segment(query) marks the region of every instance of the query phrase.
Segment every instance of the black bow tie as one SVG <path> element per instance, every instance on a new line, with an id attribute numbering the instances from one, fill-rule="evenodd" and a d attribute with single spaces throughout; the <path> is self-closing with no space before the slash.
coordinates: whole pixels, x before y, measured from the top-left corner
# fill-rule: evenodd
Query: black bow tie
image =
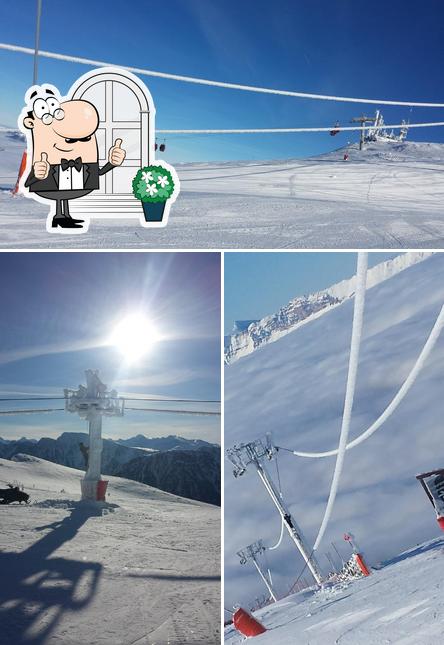
<path id="1" fill-rule="evenodd" d="M 63 171 L 65 171 L 69 168 L 71 168 L 75 167 L 77 171 L 80 171 L 82 166 L 82 161 L 81 157 L 79 157 L 74 160 L 69 160 L 62 158 L 61 161 L 61 167 Z"/>

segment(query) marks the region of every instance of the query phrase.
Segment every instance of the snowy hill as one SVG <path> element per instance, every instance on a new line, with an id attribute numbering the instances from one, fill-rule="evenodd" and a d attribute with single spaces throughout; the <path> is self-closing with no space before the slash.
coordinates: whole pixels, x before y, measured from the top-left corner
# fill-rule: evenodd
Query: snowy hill
<path id="1" fill-rule="evenodd" d="M 369 577 L 350 584 L 316 593 L 308 591 L 296 594 L 258 611 L 255 615 L 269 631 L 255 638 L 254 643 L 258 645 L 367 645 L 377 645 L 395 643 L 399 645 L 433 645 L 441 642 L 444 631 L 442 619 L 444 604 L 442 596 L 442 568 L 444 560 L 444 538 L 439 538 L 401 554 Z M 232 626 L 225 630 L 225 644 L 236 645 L 244 642 Z"/>
<path id="2" fill-rule="evenodd" d="M 0 487 L 12 481 L 21 482 L 32 496 L 30 506 L 0 506 L 2 530 L 0 534 L 2 583 L 0 592 L 2 627 L 0 642 L 9 645 L 44 645 L 48 643 L 101 645 L 208 644 L 215 645 L 220 642 L 220 594 L 219 571 L 220 513 L 215 507 L 177 497 L 133 481 L 111 477 L 107 504 L 91 505 L 79 502 L 81 471 L 54 464 L 34 457 L 29 460 L 11 461 L 0 459 Z"/>
<path id="3" fill-rule="evenodd" d="M 107 475 L 116 475 L 146 483 L 175 494 L 210 503 L 220 504 L 220 447 L 198 440 L 190 440 L 179 437 L 164 437 L 152 439 L 139 435 L 133 439 L 116 441 L 109 439 L 103 439 L 102 464 L 102 474 Z M 79 446 L 81 442 L 87 446 L 89 442 L 89 436 L 85 433 L 64 432 L 56 439 L 44 437 L 37 441 L 24 438 L 19 440 L 0 443 L 0 457 L 9 459 L 19 453 L 25 453 L 66 466 L 85 470 L 85 461 Z M 132 447 L 132 443 L 146 444 L 144 448 Z M 148 445 L 157 446 L 159 452 L 147 449 Z M 184 450 L 189 450 L 192 454 L 183 454 Z"/>
<path id="4" fill-rule="evenodd" d="M 351 529 L 371 564 L 393 557 L 402 550 L 434 537 L 440 532 L 431 505 L 415 478 L 415 474 L 444 466 L 441 443 L 444 402 L 442 395 L 444 348 L 444 337 L 440 337 L 431 357 L 402 404 L 378 432 L 367 441 L 346 453 L 344 471 L 332 519 L 318 555 L 324 574 L 330 569 L 324 554 L 333 539 L 344 553 L 345 544 L 340 545 L 344 531 Z M 263 437 L 266 432 L 274 432 L 274 443 L 285 448 L 318 451 L 337 448 L 343 408 L 354 300 L 348 299 L 338 306 L 227 367 L 225 382 L 225 447 Z M 444 301 L 444 254 L 436 254 L 426 261 L 415 264 L 371 288 L 367 294 L 360 362 L 350 438 L 360 435 L 384 410 L 406 378 L 424 344 Z M 253 469 L 237 479 L 231 476 L 230 462 L 225 462 L 225 573 L 226 607 L 238 602 L 248 604 L 266 590 L 252 566 L 240 566 L 235 552 L 260 538 L 269 546 L 277 542 L 280 528 L 279 517 Z M 334 466 L 334 459 L 302 459 L 280 450 L 278 459 L 283 495 L 306 536 L 309 545 L 313 544 L 324 511 Z M 301 558 L 286 536 L 279 549 L 267 554 L 278 596 L 285 595 L 302 570 Z M 275 464 L 269 463 L 270 472 L 277 482 Z"/>
<path id="5" fill-rule="evenodd" d="M 12 197 L 6 188 L 14 186 L 24 146 L 18 132 L 0 130 L 0 246 L 4 248 L 115 248 L 361 248 L 440 248 L 444 246 L 444 144 L 405 142 L 401 144 L 379 142 L 370 145 L 361 153 L 355 144 L 314 158 L 240 162 L 176 164 L 181 183 L 181 193 L 173 208 L 168 226 L 163 229 L 142 229 L 136 220 L 93 219 L 87 235 L 50 235 L 45 230 L 47 207 L 20 196 Z M 343 162 L 344 152 L 349 153 L 349 161 Z M 298 153 L 298 140 L 296 136 L 294 149 Z"/>
<path id="6" fill-rule="evenodd" d="M 330 308 L 339 304 L 344 300 L 353 296 L 355 289 L 355 276 L 319 292 L 305 296 L 300 296 L 293 299 L 287 304 L 280 308 L 276 314 L 269 315 L 258 321 L 245 321 L 244 325 L 235 324 L 234 333 L 225 341 L 225 362 L 230 363 L 250 353 L 265 344 L 274 341 L 312 319 L 315 314 L 319 315 L 326 312 Z M 432 252 L 403 253 L 393 259 L 382 263 L 372 268 L 368 272 L 367 284 L 369 289 L 409 267 L 430 257 Z"/>

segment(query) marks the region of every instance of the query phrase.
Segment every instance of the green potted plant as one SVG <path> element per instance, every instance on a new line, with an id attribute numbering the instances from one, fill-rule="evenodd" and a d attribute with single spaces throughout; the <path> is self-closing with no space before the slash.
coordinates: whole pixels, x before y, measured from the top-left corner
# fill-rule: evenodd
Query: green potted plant
<path id="1" fill-rule="evenodd" d="M 143 226 L 165 226 L 167 222 L 170 207 L 177 197 L 179 190 L 179 181 L 176 173 L 173 167 L 163 161 L 157 161 L 153 164 L 139 169 L 132 182 L 133 193 L 135 198 L 141 201 L 143 209 L 144 219 L 140 218 Z"/>

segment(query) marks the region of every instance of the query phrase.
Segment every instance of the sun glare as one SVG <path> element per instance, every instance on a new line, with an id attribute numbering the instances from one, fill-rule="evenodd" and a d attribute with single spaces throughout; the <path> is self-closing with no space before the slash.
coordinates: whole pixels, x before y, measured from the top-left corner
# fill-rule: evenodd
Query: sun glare
<path id="1" fill-rule="evenodd" d="M 131 314 L 122 319 L 117 325 L 110 336 L 109 343 L 115 346 L 123 355 L 127 362 L 132 362 L 136 361 L 147 353 L 156 342 L 160 340 L 160 336 L 151 322 L 147 318 L 140 314 Z"/>

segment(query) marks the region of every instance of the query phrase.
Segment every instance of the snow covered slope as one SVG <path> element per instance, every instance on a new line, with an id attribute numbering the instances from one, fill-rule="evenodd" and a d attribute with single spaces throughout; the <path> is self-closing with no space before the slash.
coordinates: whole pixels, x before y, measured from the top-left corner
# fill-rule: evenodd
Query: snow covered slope
<path id="1" fill-rule="evenodd" d="M 265 317 L 258 321 L 245 321 L 247 324 L 237 330 L 239 325 L 235 323 L 235 331 L 226 342 L 225 349 L 225 362 L 230 363 L 250 353 L 268 342 L 272 342 L 292 331 L 301 324 L 305 324 L 315 316 L 324 313 L 331 307 L 354 295 L 356 278 L 352 278 L 342 281 L 326 289 L 308 296 L 298 296 L 279 309 L 277 313 Z M 412 252 L 401 254 L 395 258 L 379 264 L 368 271 L 367 280 L 367 288 L 371 288 L 401 271 L 432 256 L 432 252 Z"/>
<path id="2" fill-rule="evenodd" d="M 110 477 L 108 502 L 99 506 L 79 503 L 81 471 L 54 464 L 35 457 L 17 457 L 12 461 L 0 459 L 0 488 L 14 480 L 22 483 L 31 495 L 31 505 L 0 506 L 1 522 L 0 543 L 1 551 L 0 619 L 2 625 L 0 639 L 2 644 L 118 645 L 215 644 L 220 642 L 220 591 L 219 572 L 220 518 L 218 509 L 169 494 L 133 481 Z"/>
<path id="3" fill-rule="evenodd" d="M 440 532 L 431 506 L 415 478 L 415 474 L 444 466 L 442 447 L 444 335 L 435 346 L 433 354 L 402 404 L 381 429 L 366 442 L 346 453 L 344 471 L 332 520 L 318 555 L 322 567 L 327 573 L 328 563 L 323 553 L 330 548 L 331 539 L 342 544 L 343 554 L 347 554 L 342 538 L 344 531 L 352 530 L 371 564 L 387 559 L 419 542 L 432 538 Z M 225 446 L 258 438 L 272 430 L 277 446 L 310 451 L 329 450 L 338 445 L 344 399 L 353 305 L 350 299 L 283 337 L 227 367 L 225 381 Z M 352 439 L 367 428 L 387 406 L 405 379 L 423 346 L 444 301 L 444 254 L 438 253 L 368 290 L 360 362 L 351 431 Z M 230 464 L 225 461 L 225 571 L 226 607 L 238 602 L 250 603 L 265 590 L 252 566 L 239 566 L 236 551 L 262 537 L 267 546 L 277 542 L 280 528 L 278 515 L 253 469 L 237 479 L 232 478 Z M 325 509 L 335 459 L 302 459 L 280 450 L 279 467 L 284 497 L 312 545 Z M 267 555 L 278 595 L 283 596 L 294 582 L 302 569 L 301 558 L 285 536 L 282 546 Z M 270 462 L 270 471 L 277 482 L 276 466 Z"/>
<path id="4" fill-rule="evenodd" d="M 402 144 L 385 143 L 371 144 L 360 154 L 355 145 L 315 158 L 278 161 L 176 164 L 181 183 L 181 193 L 172 210 L 168 226 L 163 229 L 142 229 L 135 220 L 93 220 L 87 235 L 50 235 L 45 230 L 47 207 L 20 196 L 13 197 L 6 191 L 0 192 L 0 247 L 7 248 L 102 248 L 131 247 L 154 248 L 444 248 L 444 144 L 406 142 Z M 14 132 L 2 130 L 0 134 L 0 187 L 14 186 L 23 146 Z M 343 162 L 343 152 L 350 154 L 350 161 Z"/>
<path id="5" fill-rule="evenodd" d="M 344 586 L 317 593 L 301 592 L 259 611 L 255 615 L 268 629 L 267 633 L 255 638 L 254 645 L 379 645 L 392 643 L 398 645 L 434 645 L 443 642 L 444 627 L 443 622 L 444 601 L 442 595 L 442 572 L 444 560 L 444 538 L 439 538 L 401 554 L 369 577 Z M 225 630 L 225 644 L 237 645 L 243 642 L 232 626 Z"/>

